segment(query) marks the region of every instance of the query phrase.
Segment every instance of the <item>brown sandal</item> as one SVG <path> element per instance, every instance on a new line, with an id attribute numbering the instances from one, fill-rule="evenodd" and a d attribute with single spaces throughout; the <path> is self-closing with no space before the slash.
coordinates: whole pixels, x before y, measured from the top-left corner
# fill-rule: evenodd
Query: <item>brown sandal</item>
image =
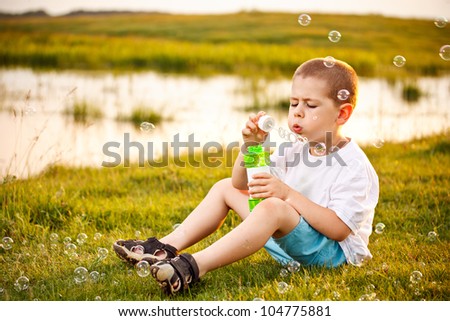
<path id="1" fill-rule="evenodd" d="M 177 249 L 169 244 L 165 244 L 161 242 L 154 237 L 151 237 L 144 241 L 140 240 L 118 240 L 113 244 L 113 248 L 115 252 L 119 258 L 132 264 L 136 264 L 140 261 L 144 260 L 152 264 L 164 259 L 168 259 L 173 258 L 177 255 Z"/>

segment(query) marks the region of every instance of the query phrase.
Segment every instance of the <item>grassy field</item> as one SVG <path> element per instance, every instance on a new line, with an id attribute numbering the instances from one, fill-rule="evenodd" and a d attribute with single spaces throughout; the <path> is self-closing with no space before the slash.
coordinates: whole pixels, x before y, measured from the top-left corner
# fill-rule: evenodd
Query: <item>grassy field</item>
<path id="1" fill-rule="evenodd" d="M 450 64 L 439 57 L 439 49 L 449 41 L 449 27 L 437 28 L 431 20 L 398 19 L 374 15 L 366 16 L 311 14 L 312 22 L 306 27 L 299 25 L 296 14 L 245 12 L 229 15 L 118 14 L 53 17 L 0 17 L 0 66 L 29 66 L 35 68 L 96 69 L 133 70 L 152 69 L 159 71 L 203 74 L 220 73 L 231 73 L 243 75 L 283 76 L 290 75 L 297 65 L 310 58 L 330 56 L 350 62 L 361 76 L 438 75 L 450 71 Z M 326 37 L 331 30 L 338 30 L 342 35 L 341 40 L 334 44 Z M 395 55 L 403 55 L 407 61 L 403 68 L 393 66 L 392 61 Z"/>
<path id="2" fill-rule="evenodd" d="M 0 187 L 1 212 L 0 217 L 0 237 L 11 237 L 14 242 L 11 249 L 0 248 L 0 264 L 2 275 L 0 282 L 0 300 L 167 300 L 151 277 L 142 279 L 132 267 L 119 260 L 113 253 L 111 245 L 115 239 L 154 236 L 160 237 L 167 233 L 193 209 L 216 181 L 231 174 L 230 168 L 196 168 L 171 165 L 163 168 L 68 168 L 60 166 L 52 167 L 40 175 L 26 180 L 5 180 Z M 373 225 L 382 222 L 386 227 L 382 234 L 372 234 L 370 247 L 375 258 L 362 267 L 346 266 L 335 269 L 302 267 L 297 271 L 284 276 L 280 274 L 282 268 L 263 250 L 246 259 L 208 274 L 190 291 L 172 298 L 178 300 L 252 300 L 256 298 L 267 300 L 450 300 L 450 278 L 448 269 L 450 256 L 450 207 L 448 202 L 450 187 L 450 140 L 448 135 L 440 135 L 403 144 L 386 143 L 381 149 L 370 146 L 364 148 L 379 174 L 381 193 Z M 203 248 L 229 231 L 239 222 L 236 215 L 231 212 L 222 229 L 188 250 L 193 251 Z M 77 284 L 74 279 L 74 269 L 81 266 L 98 275 Z M 29 283 L 27 290 L 15 290 L 14 282 L 21 276 L 28 277 Z M 77 243 L 77 236 L 84 232 L 88 238 L 84 244 Z M 98 257 L 98 248 L 108 249 L 109 253 L 105 258 Z M 284 282 L 289 286 L 286 292 L 278 292 L 279 282 Z M 66 248 L 67 236 L 77 249 Z"/>

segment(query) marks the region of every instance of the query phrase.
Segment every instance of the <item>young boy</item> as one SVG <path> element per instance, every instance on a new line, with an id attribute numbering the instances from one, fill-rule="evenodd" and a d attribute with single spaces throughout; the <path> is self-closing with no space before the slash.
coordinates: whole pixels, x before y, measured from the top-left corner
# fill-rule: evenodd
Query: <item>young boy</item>
<path id="1" fill-rule="evenodd" d="M 159 240 L 150 237 L 147 241 L 131 240 L 118 240 L 113 247 L 119 257 L 132 263 L 145 260 L 152 264 L 150 272 L 166 293 L 171 294 L 186 288 L 208 272 L 249 256 L 264 247 L 278 261 L 285 264 L 292 259 L 305 265 L 338 266 L 347 262 L 358 265 L 362 261 L 372 257 L 367 247 L 379 191 L 378 178 L 368 159 L 356 143 L 341 133 L 341 129 L 351 116 L 356 103 L 357 89 L 357 74 L 348 64 L 337 60 L 332 67 L 325 66 L 325 59 L 312 59 L 302 64 L 295 72 L 293 77 L 288 118 L 288 126 L 291 131 L 307 139 L 308 143 L 299 141 L 289 146 L 281 145 L 271 156 L 271 174 L 265 173 L 254 174 L 251 182 L 247 183 L 246 170 L 243 166 L 243 154 L 239 154 L 233 168 L 232 177 L 217 182 L 202 201 L 177 229 Z M 244 220 L 236 228 L 208 247 L 193 254 L 179 252 L 198 242 L 218 229 L 231 208 Z M 242 132 L 244 147 L 264 142 L 268 135 L 257 127 L 258 119 L 265 113 L 250 116 Z M 248 206 L 248 196 L 265 199 L 250 212 Z"/>

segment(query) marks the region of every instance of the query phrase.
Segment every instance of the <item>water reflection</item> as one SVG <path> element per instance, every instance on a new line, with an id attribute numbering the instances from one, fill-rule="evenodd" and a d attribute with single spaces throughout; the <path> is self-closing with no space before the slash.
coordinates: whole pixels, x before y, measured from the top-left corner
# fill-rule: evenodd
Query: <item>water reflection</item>
<path id="1" fill-rule="evenodd" d="M 240 132 L 249 112 L 244 109 L 256 103 L 264 106 L 286 101 L 290 92 L 290 79 L 258 82 L 256 87 L 254 82 L 234 76 L 218 76 L 207 78 L 167 75 L 150 72 L 123 74 L 88 72 L 37 72 L 27 69 L 2 69 L 0 73 L 0 133 L 1 137 L 0 160 L 1 176 L 8 174 L 22 177 L 38 172 L 48 164 L 58 162 L 79 165 L 101 166 L 103 161 L 111 161 L 102 149 L 107 142 L 118 142 L 122 146 L 116 150 L 123 154 L 124 133 L 129 133 L 130 140 L 140 142 L 145 146 L 151 141 L 155 154 L 161 154 L 163 142 L 172 142 L 177 134 L 180 141 L 187 141 L 192 133 L 201 146 L 212 141 L 225 145 L 240 141 Z M 407 103 L 401 99 L 402 84 L 398 82 L 392 85 L 381 79 L 360 79 L 360 92 L 358 106 L 348 124 L 345 132 L 363 145 L 370 144 L 379 137 L 387 141 L 403 141 L 443 131 L 448 128 L 450 113 L 450 77 L 436 78 L 422 78 L 417 80 L 417 85 L 425 94 L 417 103 Z M 160 123 L 151 132 L 142 132 L 134 124 L 116 121 L 116 116 L 129 114 L 138 106 L 150 108 L 172 120 Z M 104 117 L 79 124 L 63 112 L 77 101 L 85 101 L 101 110 Z M 270 110 L 279 126 L 285 126 L 286 110 Z M 273 135 L 272 139 L 280 143 L 282 139 Z"/>

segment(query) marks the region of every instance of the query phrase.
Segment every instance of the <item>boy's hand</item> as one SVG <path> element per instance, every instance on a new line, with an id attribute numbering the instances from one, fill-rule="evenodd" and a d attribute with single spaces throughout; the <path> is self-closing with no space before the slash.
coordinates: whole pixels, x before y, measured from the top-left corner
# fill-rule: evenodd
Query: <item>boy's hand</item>
<path id="1" fill-rule="evenodd" d="M 268 134 L 260 129 L 257 125 L 259 118 L 266 114 L 264 113 L 266 112 L 261 111 L 256 114 L 257 115 L 253 114 L 250 115 L 245 127 L 242 131 L 242 136 L 245 144 L 246 143 L 263 143 L 266 138 Z"/>
<path id="2" fill-rule="evenodd" d="M 276 177 L 270 174 L 261 172 L 263 173 L 257 173 L 252 176 L 253 180 L 248 183 L 249 190 L 249 194 L 254 198 L 264 198 L 275 197 L 284 200 L 288 198 L 291 188 Z"/>

